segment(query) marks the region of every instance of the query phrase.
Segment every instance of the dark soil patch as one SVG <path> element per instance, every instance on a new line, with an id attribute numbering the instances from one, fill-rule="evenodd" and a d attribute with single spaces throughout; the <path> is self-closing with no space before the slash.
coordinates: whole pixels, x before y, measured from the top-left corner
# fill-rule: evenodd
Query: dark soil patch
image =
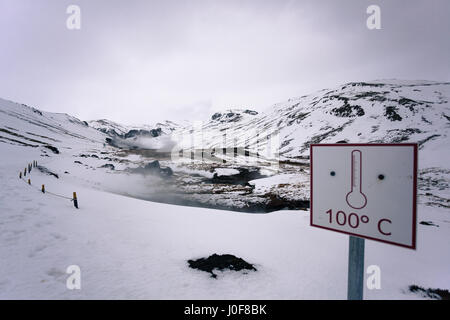
<path id="1" fill-rule="evenodd" d="M 257 269 L 251 264 L 242 259 L 230 254 L 226 254 L 222 255 L 213 254 L 207 258 L 202 258 L 195 260 L 188 260 L 189 267 L 211 273 L 211 277 L 217 278 L 217 275 L 212 271 L 217 270 L 221 271 L 226 270 L 232 270 L 237 271 L 244 270 L 257 271 Z"/>
<path id="2" fill-rule="evenodd" d="M 281 210 L 307 210 L 310 206 L 310 200 L 292 200 L 284 199 L 276 195 L 270 193 L 263 196 L 270 200 L 260 208 L 266 212 L 271 212 Z"/>
<path id="3" fill-rule="evenodd" d="M 408 288 L 410 292 L 417 293 L 415 294 L 420 294 L 421 296 L 439 300 L 450 300 L 450 293 L 448 290 L 440 289 L 434 289 L 430 288 L 426 289 L 422 287 L 415 285 L 410 285 Z"/>

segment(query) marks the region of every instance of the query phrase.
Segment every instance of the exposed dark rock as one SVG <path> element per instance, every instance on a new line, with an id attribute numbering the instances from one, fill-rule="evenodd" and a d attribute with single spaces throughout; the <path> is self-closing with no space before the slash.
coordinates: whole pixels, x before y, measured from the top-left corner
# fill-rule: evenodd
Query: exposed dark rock
<path id="1" fill-rule="evenodd" d="M 215 120 L 221 117 L 223 115 L 220 113 L 214 113 L 211 118 L 213 120 Z"/>
<path id="2" fill-rule="evenodd" d="M 211 273 L 211 277 L 216 278 L 218 277 L 214 272 L 214 270 L 220 270 L 218 271 L 229 270 L 237 271 L 244 270 L 257 271 L 257 269 L 251 264 L 240 258 L 230 254 L 218 255 L 219 254 L 214 254 L 206 258 L 202 258 L 195 260 L 188 260 L 189 267 L 195 269 Z"/>
<path id="3" fill-rule="evenodd" d="M 44 145 L 44 147 L 52 151 L 53 153 L 58 154 L 59 154 L 59 150 L 55 147 L 50 145 Z"/>
<path id="4" fill-rule="evenodd" d="M 74 160 L 74 163 L 81 164 L 83 163 L 81 162 L 76 160 L 75 162 Z"/>
<path id="5" fill-rule="evenodd" d="M 281 149 L 289 145 L 292 140 L 294 140 L 293 137 L 292 139 L 288 139 L 283 141 L 280 146 L 280 150 Z"/>
<path id="6" fill-rule="evenodd" d="M 115 166 L 112 164 L 108 163 L 106 164 L 105 164 L 99 167 L 100 168 L 106 168 L 111 170 L 115 170 Z"/>
<path id="7" fill-rule="evenodd" d="M 247 185 L 249 181 L 265 177 L 265 176 L 260 174 L 260 168 L 236 168 L 239 172 L 238 174 L 230 175 L 223 175 L 219 176 L 216 172 L 210 182 L 212 183 L 229 184 L 237 185 L 235 184 L 243 185 Z"/>
<path id="8" fill-rule="evenodd" d="M 43 166 L 39 165 L 36 168 L 41 172 L 45 174 L 47 174 L 56 178 L 59 179 L 59 178 L 58 174 L 55 173 L 50 171 L 49 169 Z"/>
<path id="9" fill-rule="evenodd" d="M 299 150 L 302 152 L 306 150 L 310 147 L 310 144 L 314 144 L 319 143 L 323 140 L 336 135 L 337 133 L 342 131 L 347 126 L 351 124 L 354 120 L 355 119 L 351 119 L 345 123 L 337 128 L 333 128 L 329 127 L 324 129 L 325 130 L 330 130 L 320 134 L 312 137 L 310 141 L 303 144 L 302 148 Z"/>
<path id="10" fill-rule="evenodd" d="M 310 201 L 308 200 L 291 200 L 285 199 L 273 194 L 267 194 L 264 196 L 268 198 L 268 203 L 264 204 L 264 208 L 267 212 L 271 212 L 285 209 L 292 210 L 305 210 L 309 208 L 310 206 Z"/>
<path id="11" fill-rule="evenodd" d="M 105 140 L 107 144 L 108 144 L 113 147 L 119 148 L 119 147 L 115 140 L 111 138 L 107 137 Z"/>
<path id="12" fill-rule="evenodd" d="M 134 129 L 129 131 L 125 134 L 123 136 L 124 139 L 132 138 L 138 136 L 146 136 L 157 137 L 161 135 L 162 133 L 162 129 L 160 128 L 155 128 L 157 129 L 145 130 L 138 130 Z"/>
<path id="13" fill-rule="evenodd" d="M 385 109 L 385 111 L 384 116 L 388 119 L 392 121 L 401 121 L 402 119 L 402 117 L 397 113 L 398 109 L 397 107 L 391 106 L 387 106 Z"/>
<path id="14" fill-rule="evenodd" d="M 443 116 L 449 121 L 450 121 L 450 116 L 445 115 L 447 114 L 442 113 Z"/>
<path id="15" fill-rule="evenodd" d="M 164 176 L 168 177 L 173 175 L 173 172 L 171 168 L 169 167 L 165 167 L 167 168 L 162 168 L 160 169 L 160 173 L 163 177 Z"/>
<path id="16" fill-rule="evenodd" d="M 415 113 L 416 109 L 415 108 L 416 106 L 422 104 L 422 102 L 418 102 L 414 100 L 402 97 L 402 98 L 398 100 L 398 102 L 399 104 L 404 106 L 408 108 L 411 112 Z"/>
<path id="17" fill-rule="evenodd" d="M 211 120 L 218 121 L 222 123 L 228 122 L 226 123 L 236 122 L 242 119 L 242 114 L 241 114 L 237 112 L 229 111 L 225 113 L 218 113 L 220 112 L 215 113 L 211 116 Z M 246 110 L 241 113 L 244 113 L 254 115 L 259 114 L 255 111 L 250 110 Z"/>
<path id="18" fill-rule="evenodd" d="M 39 110 L 33 107 L 31 107 L 32 111 L 35 113 L 39 114 L 41 116 L 44 114 Z"/>
<path id="19" fill-rule="evenodd" d="M 401 130 L 399 129 L 387 130 L 388 135 L 387 137 L 392 136 L 389 140 L 390 142 L 395 143 L 399 143 L 404 141 L 408 141 L 413 134 L 416 134 L 421 133 L 421 130 L 417 128 L 406 128 L 408 129 Z"/>
<path id="20" fill-rule="evenodd" d="M 382 87 L 385 85 L 381 83 L 374 83 L 358 82 L 352 82 L 354 83 L 350 83 L 347 85 L 356 86 L 360 86 L 362 87 L 366 86 L 373 87 Z"/>
<path id="21" fill-rule="evenodd" d="M 94 154 L 91 155 L 81 154 L 77 156 L 80 156 L 78 157 L 86 158 L 90 157 L 98 159 L 100 158 L 96 155 Z"/>
<path id="22" fill-rule="evenodd" d="M 292 119 L 287 122 L 287 126 L 290 126 L 295 123 L 299 123 L 307 117 L 308 117 L 311 112 L 305 112 L 307 113 L 300 112 L 289 115 L 288 118 L 290 119 Z M 281 118 L 277 126 L 280 126 L 282 122 Z"/>
<path id="23" fill-rule="evenodd" d="M 359 117 L 364 115 L 365 113 L 363 108 L 357 105 L 351 105 L 347 103 L 346 102 L 343 106 L 334 108 L 331 111 L 332 114 L 339 117 L 353 117 L 357 116 Z"/>
<path id="24" fill-rule="evenodd" d="M 426 142 L 430 140 L 432 140 L 441 136 L 440 134 L 435 134 L 433 135 L 432 135 L 426 138 L 419 141 L 418 140 L 419 148 L 420 149 L 422 149 Z"/>
<path id="25" fill-rule="evenodd" d="M 140 167 L 129 170 L 134 173 L 138 173 L 146 175 L 147 174 L 151 174 L 166 178 L 169 177 L 173 175 L 173 170 L 169 167 L 161 168 L 160 164 L 158 160 L 154 160 L 154 161 L 147 163 L 144 167 Z"/>
<path id="26" fill-rule="evenodd" d="M 439 225 L 435 224 L 431 221 L 421 221 L 420 224 L 423 225 L 430 226 L 434 226 L 439 227 Z"/>
<path id="27" fill-rule="evenodd" d="M 158 160 L 155 160 L 149 163 L 144 166 L 144 169 L 149 170 L 158 170 L 159 172 L 160 168 L 160 164 Z"/>

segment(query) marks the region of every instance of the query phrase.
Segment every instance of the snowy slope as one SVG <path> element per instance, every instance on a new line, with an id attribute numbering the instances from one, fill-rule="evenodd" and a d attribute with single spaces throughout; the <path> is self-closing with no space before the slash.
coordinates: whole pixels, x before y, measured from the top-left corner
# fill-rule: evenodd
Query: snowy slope
<path id="1" fill-rule="evenodd" d="M 125 174 L 112 174 L 112 170 L 100 166 L 113 163 L 117 169 L 125 169 L 132 155 L 119 156 L 120 151 L 104 142 L 112 136 L 68 115 L 43 112 L 27 106 L 0 100 L 0 221 L 0 298 L 64 298 L 93 298 L 258 299 L 346 299 L 347 236 L 310 227 L 308 211 L 289 210 L 257 215 L 154 203 L 103 192 L 119 186 L 131 189 L 139 186 L 149 188 L 162 182 L 149 177 L 138 178 Z M 367 141 L 421 141 L 420 162 L 418 221 L 431 221 L 432 225 L 418 224 L 418 249 L 414 251 L 366 240 L 366 266 L 376 264 L 382 269 L 382 290 L 364 290 L 367 299 L 413 299 L 421 297 L 407 292 L 408 286 L 414 284 L 427 288 L 450 289 L 450 250 L 450 227 L 448 212 L 450 170 L 446 169 L 449 152 L 448 139 L 449 84 L 400 82 L 390 84 L 352 84 L 280 104 L 263 114 L 239 109 L 221 113 L 205 125 L 210 133 L 208 142 L 211 146 L 223 144 L 223 131 L 236 129 L 238 139 L 255 141 L 261 137 L 249 136 L 249 127 L 253 125 L 268 133 L 279 131 L 286 156 L 308 155 L 304 144 L 312 141 L 333 142 L 346 139 L 352 142 Z M 216 281 L 203 272 L 190 269 L 186 260 L 209 256 L 214 253 L 236 255 L 255 265 L 259 271 L 246 274 L 225 271 Z M 296 184 L 308 195 L 307 180 L 291 172 L 251 181 L 257 192 L 264 193 L 275 186 L 286 185 L 286 190 L 277 187 L 277 191 L 294 197 L 300 194 L 289 185 Z M 82 289 L 73 291 L 66 289 L 66 268 L 70 265 L 80 265 L 82 274 Z M 18 172 L 34 160 L 59 175 L 59 179 L 35 169 L 26 177 L 31 179 L 31 187 L 18 177 Z M 80 209 L 76 210 L 70 200 L 38 191 L 43 183 L 50 192 L 70 198 L 74 190 L 78 194 Z M 383 113 L 388 102 L 394 104 L 396 99 L 395 112 Z M 232 169 L 217 168 L 215 172 L 222 174 L 233 174 Z M 162 142 L 168 134 L 149 138 Z M 382 104 L 378 94 L 387 99 Z M 329 127 L 339 128 L 330 133 Z M 176 133 L 190 129 L 176 129 Z"/>
<path id="2" fill-rule="evenodd" d="M 128 126 L 124 125 L 105 119 L 98 120 L 92 120 L 87 122 L 90 126 L 100 131 L 112 136 L 118 136 L 126 139 L 131 138 L 137 135 L 147 135 L 155 137 L 164 134 L 169 134 L 180 127 L 180 125 L 170 121 L 159 122 L 152 125 L 148 124 L 136 126 Z"/>
<path id="3" fill-rule="evenodd" d="M 295 156 L 309 153 L 308 147 L 310 143 L 345 141 L 350 142 L 419 142 L 421 150 L 429 150 L 433 152 L 438 148 L 450 147 L 449 141 L 450 125 L 450 83 L 421 82 L 405 81 L 386 81 L 367 83 L 352 83 L 318 94 L 292 100 L 286 103 L 277 105 L 272 113 L 273 117 L 278 116 L 272 123 L 276 123 L 284 144 L 280 152 L 286 155 Z"/>
<path id="4" fill-rule="evenodd" d="M 339 299 L 346 299 L 346 286 L 348 238 L 344 235 L 310 227 L 308 214 L 304 211 L 283 211 L 261 215 L 246 214 L 154 203 L 97 191 L 76 184 L 66 176 L 56 179 L 33 170 L 30 176 L 35 185 L 29 186 L 17 177 L 16 170 L 22 166 L 20 159 L 33 159 L 39 156 L 38 149 L 0 143 L 3 160 L 0 169 L 0 258 L 0 299 L 99 299 Z M 365 290 L 365 299 L 417 299 L 422 297 L 407 292 L 407 287 L 413 283 L 425 287 L 450 289 L 449 265 L 450 253 L 447 249 L 449 238 L 448 210 L 419 206 L 419 218 L 430 218 L 440 223 L 440 228 L 418 225 L 418 249 L 414 251 L 370 241 L 366 242 L 366 266 L 374 264 L 381 268 L 381 290 Z M 229 271 L 219 274 L 218 280 L 211 278 L 207 273 L 189 269 L 187 259 L 204 257 L 214 253 L 231 253 L 255 264 L 258 271 L 247 274 Z M 68 290 L 65 285 L 69 275 L 65 272 L 69 265 L 78 265 L 81 269 L 81 290 Z M 42 193 L 38 189 L 42 182 L 50 189 L 66 195 L 77 190 L 80 208 L 76 210 L 70 201 Z M 59 157 L 54 157 L 49 165 L 58 166 Z"/>
<path id="5" fill-rule="evenodd" d="M 340 141 L 356 143 L 385 142 L 419 142 L 421 153 L 431 154 L 421 166 L 426 167 L 440 164 L 432 159 L 442 158 L 450 148 L 450 83 L 442 83 L 427 81 L 407 81 L 391 80 L 366 83 L 350 83 L 331 89 L 322 90 L 314 94 L 288 100 L 270 107 L 265 113 L 255 113 L 244 110 L 230 110 L 214 114 L 209 122 L 202 124 L 203 139 L 185 139 L 186 148 L 194 140 L 195 148 L 203 147 L 208 148 L 227 146 L 249 146 L 252 150 L 260 149 L 268 137 L 278 136 L 280 156 L 289 158 L 309 155 L 309 143 L 334 143 Z M 185 137 L 192 128 L 183 131 L 180 136 Z"/>
<path id="6" fill-rule="evenodd" d="M 76 118 L 66 114 L 52 113 L 41 111 L 35 108 L 1 99 L 0 100 L 0 141 L 2 144 L 10 144 L 40 150 L 43 155 L 50 156 L 60 153 L 76 153 L 80 150 L 91 148 L 102 148 L 105 141 L 106 135 L 88 126 L 86 122 L 83 122 Z"/>
<path id="7" fill-rule="evenodd" d="M 153 149 L 170 148 L 170 135 L 176 130 L 182 128 L 180 125 L 171 121 L 165 121 L 149 125 L 149 124 L 137 126 L 128 126 L 104 119 L 99 120 L 93 120 L 87 122 L 90 126 L 110 136 L 108 140 L 110 145 L 126 148 L 138 148 Z"/>

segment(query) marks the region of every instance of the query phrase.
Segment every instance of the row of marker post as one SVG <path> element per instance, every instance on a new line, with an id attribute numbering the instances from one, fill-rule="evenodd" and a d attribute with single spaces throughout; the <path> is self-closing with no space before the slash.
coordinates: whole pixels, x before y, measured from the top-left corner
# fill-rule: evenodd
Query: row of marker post
<path id="1" fill-rule="evenodd" d="M 32 168 L 34 168 L 38 166 L 37 161 L 35 160 L 33 160 L 33 162 L 28 164 L 26 168 L 25 166 L 23 173 L 23 177 L 26 177 L 28 171 L 28 175 L 32 170 Z M 73 192 L 73 196 L 72 200 L 74 204 L 74 207 L 78 209 L 78 201 L 76 192 Z M 41 189 L 42 193 L 45 193 L 45 186 L 43 183 Z M 31 180 L 32 179 L 28 178 L 27 182 L 30 186 L 31 184 Z M 19 174 L 19 178 L 22 179 L 22 171 L 20 171 Z"/>

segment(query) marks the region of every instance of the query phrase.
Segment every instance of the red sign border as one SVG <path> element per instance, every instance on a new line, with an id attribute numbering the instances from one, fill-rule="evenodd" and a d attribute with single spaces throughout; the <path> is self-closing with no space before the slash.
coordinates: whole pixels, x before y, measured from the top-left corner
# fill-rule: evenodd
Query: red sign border
<path id="1" fill-rule="evenodd" d="M 322 144 L 310 144 L 310 216 L 310 226 L 328 230 L 337 232 L 370 240 L 372 240 L 389 244 L 416 250 L 417 222 L 417 195 L 418 149 L 418 143 L 385 143 L 387 144 L 379 143 L 327 143 Z M 388 146 L 396 147 L 413 147 L 414 155 L 414 172 L 413 211 L 412 234 L 411 245 L 407 245 L 391 241 L 384 240 L 362 235 L 361 235 L 328 227 L 313 224 L 313 147 L 353 147 L 390 147 Z"/>

